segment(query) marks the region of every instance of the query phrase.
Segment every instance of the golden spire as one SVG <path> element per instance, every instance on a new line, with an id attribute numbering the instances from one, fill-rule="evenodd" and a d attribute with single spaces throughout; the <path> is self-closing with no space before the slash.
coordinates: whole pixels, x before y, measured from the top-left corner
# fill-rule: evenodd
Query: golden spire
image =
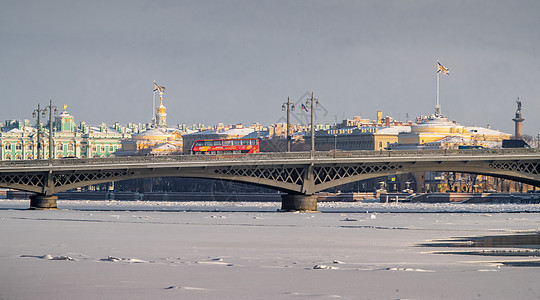
<path id="1" fill-rule="evenodd" d="M 155 124 L 159 127 L 166 127 L 166 108 L 163 104 L 163 91 L 160 91 L 160 103 L 158 107 L 156 109 L 156 118 L 157 124 Z"/>
<path id="2" fill-rule="evenodd" d="M 163 96 L 162 98 L 163 92 L 160 92 L 160 103 L 158 107 L 156 109 L 158 114 L 159 113 L 165 113 L 166 108 L 163 104 Z"/>

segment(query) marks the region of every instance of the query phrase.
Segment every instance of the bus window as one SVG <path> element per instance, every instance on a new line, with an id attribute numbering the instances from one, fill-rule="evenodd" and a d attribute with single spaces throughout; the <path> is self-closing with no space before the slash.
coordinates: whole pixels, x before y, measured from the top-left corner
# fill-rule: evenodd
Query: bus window
<path id="1" fill-rule="evenodd" d="M 242 140 L 241 143 L 242 141 L 242 145 L 249 145 L 249 140 Z"/>
<path id="2" fill-rule="evenodd" d="M 252 145 L 256 145 L 256 140 L 250 140 L 250 144 Z"/>
<path id="3" fill-rule="evenodd" d="M 195 145 L 197 147 L 205 146 L 204 145 L 204 141 L 197 141 Z"/>
<path id="4" fill-rule="evenodd" d="M 213 146 L 213 141 L 205 141 L 204 144 L 205 142 L 204 146 Z"/>
<path id="5" fill-rule="evenodd" d="M 221 146 L 222 145 L 222 141 L 214 141 L 213 147 L 214 146 Z"/>
<path id="6" fill-rule="evenodd" d="M 223 142 L 223 146 L 231 146 L 233 145 L 233 141 L 231 140 L 224 140 Z"/>
<path id="7" fill-rule="evenodd" d="M 241 140 L 233 140 L 233 144 L 236 146 L 241 145 Z"/>

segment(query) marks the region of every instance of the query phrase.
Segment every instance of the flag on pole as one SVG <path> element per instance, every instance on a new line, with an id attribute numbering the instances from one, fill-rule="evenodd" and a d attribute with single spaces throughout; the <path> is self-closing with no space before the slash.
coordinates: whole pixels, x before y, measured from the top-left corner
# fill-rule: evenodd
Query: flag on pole
<path id="1" fill-rule="evenodd" d="M 441 73 L 444 74 L 449 75 L 449 69 L 444 67 L 440 62 L 437 62 L 438 66 L 437 73 Z"/>
<path id="2" fill-rule="evenodd" d="M 301 109 L 306 110 L 304 111 L 309 112 L 305 105 L 302 103 Z"/>
<path id="3" fill-rule="evenodd" d="M 163 92 L 165 91 L 165 87 L 163 86 L 158 85 L 155 81 L 153 84 L 154 84 L 154 92 L 156 91 Z"/>

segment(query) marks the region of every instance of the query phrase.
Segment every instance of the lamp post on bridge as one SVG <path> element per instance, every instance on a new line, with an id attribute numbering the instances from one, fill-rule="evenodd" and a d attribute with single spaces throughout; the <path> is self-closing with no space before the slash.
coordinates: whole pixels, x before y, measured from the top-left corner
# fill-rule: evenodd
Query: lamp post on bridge
<path id="1" fill-rule="evenodd" d="M 286 136 L 287 142 L 287 152 L 290 152 L 291 150 L 291 146 L 290 127 L 290 113 L 291 109 L 293 111 L 295 110 L 295 106 L 294 103 L 291 103 L 288 96 L 287 102 L 283 103 L 282 107 L 282 111 L 287 111 L 287 115 L 286 119 L 287 125 L 287 132 Z"/>
<path id="2" fill-rule="evenodd" d="M 319 100 L 315 98 L 313 92 L 312 93 L 311 98 L 307 99 L 306 101 L 306 105 L 310 105 L 311 111 L 311 151 L 313 152 L 315 151 L 315 147 L 314 140 L 315 142 L 314 133 L 315 132 L 314 125 L 314 109 L 315 103 L 318 107 L 319 103 Z"/>
<path id="3" fill-rule="evenodd" d="M 53 139 L 53 114 L 56 115 L 57 113 L 57 107 L 52 105 L 52 99 L 50 99 L 50 103 L 49 106 L 45 107 L 44 111 L 44 115 L 47 111 L 49 114 L 49 156 L 48 160 L 50 165 L 54 164 L 53 163 L 54 153 L 53 155 L 54 150 Z"/>
<path id="4" fill-rule="evenodd" d="M 40 159 L 44 157 L 44 149 L 42 149 L 42 142 L 41 140 L 42 132 L 41 117 L 45 117 L 46 115 L 45 113 L 46 109 L 40 109 L 40 105 L 38 102 L 38 108 L 33 111 L 32 115 L 35 119 L 37 116 L 37 159 Z M 43 151 L 43 153 L 40 153 L 40 151 Z"/>
<path id="5" fill-rule="evenodd" d="M 30 197 L 30 209 L 57 209 L 57 196 L 54 196 L 54 183 L 52 175 L 52 167 L 51 169 L 48 174 L 45 175 L 43 180 L 43 192 L 37 194 Z M 39 110 L 44 118 L 47 111 L 49 114 L 49 152 L 48 163 L 51 168 L 53 163 L 53 155 L 54 150 L 53 139 L 53 115 L 57 113 L 57 108 L 52 105 L 52 98 L 49 105 L 42 110 L 41 111 L 38 104 L 38 110 L 33 112 L 35 113 L 37 112 L 39 117 Z M 43 148 L 43 156 L 45 156 L 45 152 Z"/>

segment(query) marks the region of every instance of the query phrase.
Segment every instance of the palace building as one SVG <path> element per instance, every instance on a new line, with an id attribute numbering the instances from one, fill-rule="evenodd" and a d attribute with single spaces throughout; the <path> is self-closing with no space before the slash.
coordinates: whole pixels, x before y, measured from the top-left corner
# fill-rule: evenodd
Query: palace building
<path id="1" fill-rule="evenodd" d="M 116 151 L 121 148 L 121 140 L 132 137 L 126 127 L 121 127 L 117 122 L 113 129 L 104 124 L 95 127 L 89 126 L 82 122 L 77 127 L 73 116 L 69 114 L 64 106 L 63 112 L 54 118 L 53 125 L 52 139 L 54 144 L 52 156 L 55 158 L 81 158 L 104 157 L 114 156 Z M 4 123 L 0 129 L 0 160 L 16 160 L 49 159 L 49 125 L 37 124 L 36 128 L 31 126 L 28 120 L 11 120 Z"/>

